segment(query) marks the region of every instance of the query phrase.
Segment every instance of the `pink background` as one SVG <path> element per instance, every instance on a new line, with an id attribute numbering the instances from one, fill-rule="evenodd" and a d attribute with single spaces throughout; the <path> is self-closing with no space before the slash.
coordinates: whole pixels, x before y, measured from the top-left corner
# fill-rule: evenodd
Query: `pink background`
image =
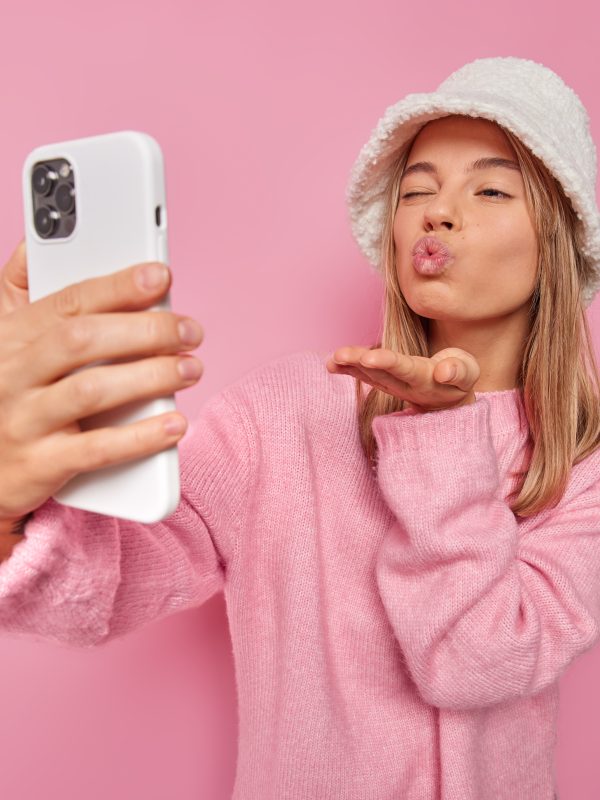
<path id="1" fill-rule="evenodd" d="M 200 384 L 178 395 L 178 406 L 190 419 L 204 400 L 250 369 L 278 355 L 304 349 L 372 343 L 378 329 L 382 286 L 352 241 L 343 198 L 349 169 L 384 109 L 408 92 L 433 90 L 451 71 L 479 56 L 517 55 L 551 66 L 573 87 L 589 110 L 593 133 L 600 144 L 597 50 L 598 11 L 578 0 L 550 9 L 546 2 L 506 2 L 497 7 L 463 0 L 409 4 L 385 0 L 291 3 L 231 0 L 217 4 L 180 0 L 158 3 L 106 0 L 101 4 L 58 1 L 14 4 L 2 17 L 2 226 L 0 230 L 0 260 L 3 264 L 22 234 L 20 169 L 28 150 L 43 143 L 129 128 L 147 131 L 161 142 L 166 162 L 173 310 L 195 316 L 205 328 L 205 341 L 197 353 L 206 367 Z M 95 651 L 71 651 L 49 644 L 0 638 L 0 693 L 1 795 L 12 800 L 101 800 L 227 799 L 233 786 L 237 740 L 236 689 L 223 595 L 218 595 L 200 608 L 182 612 Z M 600 702 L 600 650 L 595 649 L 574 663 L 562 680 L 556 767 L 561 800 L 585 800 L 600 796 L 599 722 Z M 596 346 L 600 333 L 598 304 L 589 310 Z"/>

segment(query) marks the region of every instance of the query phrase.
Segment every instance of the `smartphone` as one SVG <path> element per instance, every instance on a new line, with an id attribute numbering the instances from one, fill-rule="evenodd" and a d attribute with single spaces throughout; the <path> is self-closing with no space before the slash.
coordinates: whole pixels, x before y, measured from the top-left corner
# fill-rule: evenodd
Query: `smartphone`
<path id="1" fill-rule="evenodd" d="M 22 171 L 25 233 L 30 303 L 68 285 L 121 270 L 138 262 L 160 261 L 168 264 L 167 217 L 163 155 L 158 142 L 147 133 L 125 130 L 39 146 L 27 154 Z M 123 463 L 76 475 L 52 497 L 64 505 L 147 524 L 158 521 L 173 513 L 180 501 L 179 461 L 177 444 L 163 451 Z M 81 431 L 131 423 L 176 409 L 175 395 L 130 403 L 80 419 Z M 110 363 L 136 361 L 135 357 L 94 362 L 74 371 Z M 168 293 L 151 310 L 171 310 Z"/>

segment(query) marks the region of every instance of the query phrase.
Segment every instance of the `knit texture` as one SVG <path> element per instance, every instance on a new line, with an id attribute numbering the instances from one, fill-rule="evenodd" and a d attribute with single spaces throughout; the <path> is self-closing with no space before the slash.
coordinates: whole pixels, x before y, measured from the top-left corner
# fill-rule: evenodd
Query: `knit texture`
<path id="1" fill-rule="evenodd" d="M 234 800 L 552 800 L 554 792 L 553 754 L 559 679 L 572 660 L 598 642 L 600 618 L 600 450 L 573 467 L 565 495 L 555 508 L 521 521 L 509 509 L 508 497 L 531 452 L 521 391 L 477 393 L 474 404 L 422 414 L 412 409 L 377 417 L 373 426 L 380 452 L 375 470 L 370 468 L 359 443 L 353 377 L 328 373 L 325 354 L 306 350 L 277 358 L 253 370 L 205 402 L 180 445 L 182 499 L 176 511 L 163 522 L 145 525 L 67 507 L 49 499 L 26 525 L 25 537 L 0 567 L 0 629 L 8 637 L 30 636 L 78 647 L 97 646 L 180 610 L 198 605 L 220 590 L 224 591 L 234 653 L 239 706 L 239 747 Z"/>
<path id="2" fill-rule="evenodd" d="M 381 240 L 385 208 L 384 194 L 390 175 L 390 168 L 397 157 L 399 148 L 429 121 L 450 114 L 460 114 L 492 120 L 502 125 L 514 134 L 538 157 L 561 184 L 583 226 L 582 252 L 591 259 L 595 270 L 592 279 L 583 289 L 582 298 L 585 307 L 589 306 L 600 286 L 600 214 L 596 201 L 597 155 L 591 132 L 589 116 L 578 95 L 550 68 L 528 59 L 507 56 L 477 59 L 457 69 L 431 93 L 412 93 L 387 108 L 360 152 L 350 174 L 346 195 L 352 233 L 361 250 L 378 273 L 382 270 Z"/>

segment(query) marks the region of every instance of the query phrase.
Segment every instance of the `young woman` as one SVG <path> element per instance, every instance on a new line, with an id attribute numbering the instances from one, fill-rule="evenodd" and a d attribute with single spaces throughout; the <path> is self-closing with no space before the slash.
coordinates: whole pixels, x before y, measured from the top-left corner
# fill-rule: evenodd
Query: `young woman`
<path id="1" fill-rule="evenodd" d="M 174 514 L 158 524 L 144 525 L 61 506 L 50 496 L 71 474 L 171 446 L 176 439 L 153 420 L 120 431 L 78 432 L 76 420 L 109 406 L 190 385 L 176 375 L 176 315 L 165 312 L 154 342 L 144 342 L 144 311 L 166 291 L 167 282 L 144 291 L 135 282 L 139 267 L 72 287 L 69 292 L 26 306 L 5 287 L 23 273 L 22 251 L 5 266 L 4 314 L 0 318 L 0 517 L 24 520 L 25 535 L 0 566 L 0 627 L 5 633 L 26 634 L 80 646 L 96 646 L 224 590 L 233 643 L 239 702 L 240 741 L 234 800 L 551 800 L 555 795 L 553 760 L 559 679 L 571 662 L 600 639 L 600 384 L 584 310 L 599 285 L 600 231 L 594 193 L 596 162 L 585 111 L 574 93 L 550 70 L 526 59 L 481 59 L 458 70 L 431 95 L 410 95 L 387 112 L 354 167 L 348 194 L 354 234 L 369 260 L 385 274 L 384 332 L 376 347 L 342 346 L 329 358 L 307 350 L 262 365 L 205 403 L 180 446 L 183 500 Z M 81 363 L 143 352 L 161 357 L 89 370 L 97 391 L 81 392 L 81 374 L 56 380 Z M 89 334 L 77 348 L 57 348 L 74 324 Z M 123 316 L 106 312 L 136 309 L 123 336 Z"/>

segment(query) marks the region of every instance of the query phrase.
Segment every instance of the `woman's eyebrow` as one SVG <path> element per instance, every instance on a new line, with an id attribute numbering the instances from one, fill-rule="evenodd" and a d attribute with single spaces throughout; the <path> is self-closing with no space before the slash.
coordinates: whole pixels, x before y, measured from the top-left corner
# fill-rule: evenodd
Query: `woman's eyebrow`
<path id="1" fill-rule="evenodd" d="M 500 157 L 485 157 L 476 160 L 465 168 L 465 175 L 475 170 L 480 170 L 498 167 L 502 167 L 517 171 L 521 171 L 518 163 L 512 160 Z M 402 178 L 417 172 L 423 172 L 437 175 L 437 170 L 433 162 L 421 161 L 408 166 L 403 173 Z"/>

